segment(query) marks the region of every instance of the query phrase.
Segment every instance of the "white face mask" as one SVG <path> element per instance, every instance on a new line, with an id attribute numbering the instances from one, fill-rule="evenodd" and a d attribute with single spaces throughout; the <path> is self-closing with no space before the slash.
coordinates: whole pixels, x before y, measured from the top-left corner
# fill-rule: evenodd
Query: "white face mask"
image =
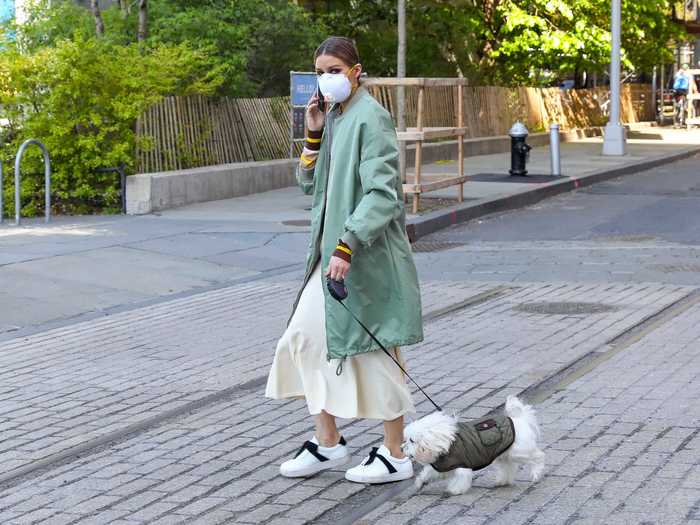
<path id="1" fill-rule="evenodd" d="M 351 82 L 344 73 L 330 74 L 332 73 L 324 73 L 318 78 L 319 89 L 329 103 L 339 103 L 345 101 L 350 95 L 352 88 Z"/>

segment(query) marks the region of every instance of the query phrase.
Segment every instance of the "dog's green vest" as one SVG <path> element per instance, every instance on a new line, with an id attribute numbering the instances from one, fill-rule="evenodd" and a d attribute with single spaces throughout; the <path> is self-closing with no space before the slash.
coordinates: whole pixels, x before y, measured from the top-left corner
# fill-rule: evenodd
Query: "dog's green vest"
<path id="1" fill-rule="evenodd" d="M 455 439 L 447 453 L 440 456 L 436 462 L 431 465 L 439 472 L 446 472 L 458 468 L 466 468 L 476 471 L 484 468 L 492 463 L 497 457 L 508 449 L 513 444 L 515 437 L 515 430 L 511 419 L 506 416 L 484 418 L 467 422 L 459 422 Z"/>

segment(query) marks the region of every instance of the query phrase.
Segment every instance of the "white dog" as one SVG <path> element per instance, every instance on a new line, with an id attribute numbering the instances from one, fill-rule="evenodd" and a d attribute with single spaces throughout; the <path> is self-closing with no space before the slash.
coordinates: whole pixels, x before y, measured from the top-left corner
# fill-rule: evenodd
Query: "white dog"
<path id="1" fill-rule="evenodd" d="M 539 481 L 544 469 L 544 454 L 538 447 L 537 442 L 540 436 L 534 410 L 530 405 L 525 405 L 516 396 L 508 396 L 505 406 L 505 416 L 489 417 L 467 422 L 458 422 L 456 418 L 441 412 L 435 412 L 408 425 L 404 431 L 405 439 L 402 448 L 405 454 L 425 467 L 414 481 L 418 489 L 428 482 L 442 478 L 448 478 L 447 492 L 454 495 L 466 493 L 472 485 L 473 472 L 492 464 L 497 470 L 497 485 L 508 485 L 513 483 L 518 465 L 529 464 L 531 481 Z"/>

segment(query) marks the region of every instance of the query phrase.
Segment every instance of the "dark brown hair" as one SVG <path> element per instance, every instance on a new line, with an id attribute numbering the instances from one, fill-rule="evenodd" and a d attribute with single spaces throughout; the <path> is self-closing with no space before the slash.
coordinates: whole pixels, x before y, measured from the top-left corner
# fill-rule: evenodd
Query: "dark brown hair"
<path id="1" fill-rule="evenodd" d="M 314 62 L 320 55 L 328 55 L 333 56 L 343 61 L 348 67 L 352 67 L 360 62 L 359 54 L 353 40 L 343 37 L 333 36 L 328 38 L 318 46 L 314 54 Z"/>

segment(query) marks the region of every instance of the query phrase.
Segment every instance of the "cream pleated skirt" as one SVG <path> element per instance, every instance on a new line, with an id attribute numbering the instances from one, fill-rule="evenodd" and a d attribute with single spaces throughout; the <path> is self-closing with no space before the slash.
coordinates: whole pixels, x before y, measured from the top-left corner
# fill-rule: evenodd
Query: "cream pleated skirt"
<path id="1" fill-rule="evenodd" d="M 332 415 L 342 418 L 362 418 L 392 420 L 415 410 L 404 375 L 395 363 L 381 350 L 364 353 L 349 357 L 344 361 L 341 375 L 335 375 L 339 359 L 327 360 L 323 282 L 320 264 L 317 264 L 303 292 L 291 321 L 278 343 L 266 387 L 266 397 L 275 399 L 294 398 L 305 398 L 310 414 L 317 415 L 323 410 Z M 390 349 L 402 366 L 406 368 L 398 348 Z"/>

